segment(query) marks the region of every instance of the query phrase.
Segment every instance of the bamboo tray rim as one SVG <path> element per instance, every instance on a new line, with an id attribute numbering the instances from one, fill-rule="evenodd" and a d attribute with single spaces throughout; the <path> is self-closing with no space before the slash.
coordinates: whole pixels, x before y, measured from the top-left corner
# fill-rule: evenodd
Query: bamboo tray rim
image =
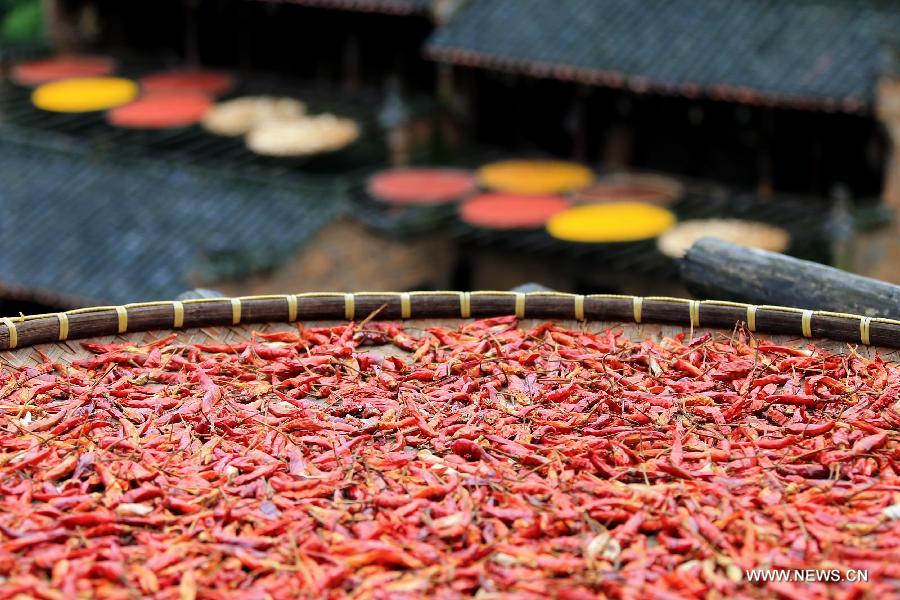
<path id="1" fill-rule="evenodd" d="M 573 319 L 577 321 L 615 321 L 638 324 L 647 322 L 698 327 L 731 328 L 742 323 L 750 332 L 785 334 L 900 349 L 900 320 L 836 312 L 767 305 L 756 305 L 717 300 L 695 300 L 675 297 L 604 294 L 585 295 L 550 291 L 524 292 L 502 291 L 413 291 L 409 292 L 325 292 L 158 301 L 82 308 L 61 312 L 0 318 L 0 350 L 9 350 L 47 343 L 117 334 L 166 329 L 176 330 L 217 325 L 332 319 L 352 321 L 377 312 L 376 318 L 392 320 L 418 318 L 479 318 L 514 314 L 519 318 Z"/>

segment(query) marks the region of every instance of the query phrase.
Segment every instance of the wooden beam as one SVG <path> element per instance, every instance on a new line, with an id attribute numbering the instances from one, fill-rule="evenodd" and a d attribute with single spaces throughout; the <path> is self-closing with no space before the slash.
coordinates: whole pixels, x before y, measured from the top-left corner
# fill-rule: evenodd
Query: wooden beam
<path id="1" fill-rule="evenodd" d="M 900 287 L 878 280 L 853 274 L 820 264 L 766 251 L 750 249 L 712 238 L 704 238 L 694 244 L 681 262 L 681 277 L 687 288 L 698 297 L 719 299 L 763 305 L 776 305 L 899 319 L 900 315 Z"/>

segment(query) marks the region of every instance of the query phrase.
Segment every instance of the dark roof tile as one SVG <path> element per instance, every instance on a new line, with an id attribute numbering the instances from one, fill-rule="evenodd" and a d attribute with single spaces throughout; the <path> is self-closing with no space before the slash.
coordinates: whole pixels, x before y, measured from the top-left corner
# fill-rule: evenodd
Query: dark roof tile
<path id="1" fill-rule="evenodd" d="M 436 59 L 612 86 L 648 87 L 659 92 L 688 93 L 694 87 L 707 95 L 758 102 L 829 106 L 857 111 L 870 101 L 886 43 L 895 41 L 900 33 L 900 3 L 874 0 L 472 0 L 451 22 L 434 33 L 426 50 Z"/>

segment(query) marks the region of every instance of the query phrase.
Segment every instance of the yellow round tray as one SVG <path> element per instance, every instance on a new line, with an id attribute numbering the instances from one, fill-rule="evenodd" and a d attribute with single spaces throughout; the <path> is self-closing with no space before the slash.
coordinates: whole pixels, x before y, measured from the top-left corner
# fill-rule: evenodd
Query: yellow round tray
<path id="1" fill-rule="evenodd" d="M 597 204 L 578 206 L 556 214 L 547 222 L 547 230 L 551 236 L 565 241 L 595 243 L 628 242 L 654 238 L 674 225 L 676 221 L 675 215 L 671 211 L 651 204 L 634 202 L 621 202 L 619 203 Z"/>
<path id="2" fill-rule="evenodd" d="M 92 77 L 62 80 L 42 85 L 35 89 L 32 95 L 32 101 L 38 108 L 52 112 L 75 113 L 99 111 L 117 107 L 132 101 L 137 97 L 139 89 L 136 83 L 127 79 L 112 77 Z"/>
<path id="3" fill-rule="evenodd" d="M 588 168 L 580 164 L 562 161 L 528 160 L 512 160 L 493 163 L 484 166 L 477 172 L 481 186 L 494 191 L 517 194 L 542 195 L 552 195 L 570 192 L 588 186 L 594 179 L 594 173 Z"/>

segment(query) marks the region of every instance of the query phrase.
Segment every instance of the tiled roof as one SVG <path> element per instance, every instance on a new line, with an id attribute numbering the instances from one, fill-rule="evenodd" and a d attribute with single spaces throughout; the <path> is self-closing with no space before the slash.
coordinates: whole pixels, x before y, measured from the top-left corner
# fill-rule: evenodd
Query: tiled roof
<path id="1" fill-rule="evenodd" d="M 885 0 L 471 0 L 448 25 L 438 30 L 429 41 L 426 52 L 437 60 L 634 90 L 708 96 L 745 102 L 859 111 L 869 104 L 887 44 L 900 37 L 900 2 Z"/>
<path id="2" fill-rule="evenodd" d="M 0 128 L 0 260 L 0 288 L 42 299 L 44 303 L 66 306 L 89 301 L 116 303 L 172 298 L 200 282 L 241 277 L 277 266 L 340 212 L 344 203 L 342 188 L 334 185 L 299 187 L 296 181 L 281 184 L 175 165 L 169 162 L 92 156 L 87 147 L 53 137 L 49 144 L 45 133 L 31 131 L 26 135 L 7 126 Z"/>
<path id="3" fill-rule="evenodd" d="M 400 15 L 406 15 L 425 14 L 430 10 L 431 0 L 263 0 L 270 2 L 279 2 L 318 7 L 364 12 L 370 12 Z"/>

